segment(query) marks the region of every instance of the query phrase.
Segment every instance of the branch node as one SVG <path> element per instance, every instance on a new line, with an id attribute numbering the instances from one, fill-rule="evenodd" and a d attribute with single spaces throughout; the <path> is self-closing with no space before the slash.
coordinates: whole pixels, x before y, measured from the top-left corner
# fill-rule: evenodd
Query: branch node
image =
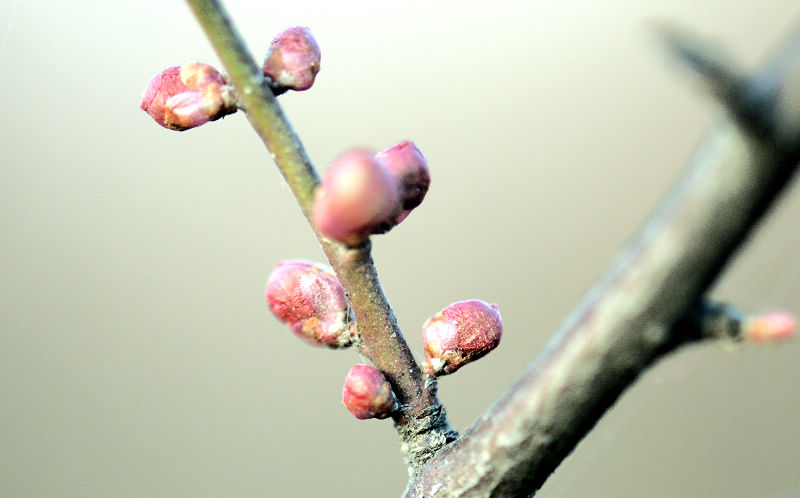
<path id="1" fill-rule="evenodd" d="M 435 455 L 444 447 L 458 438 L 458 433 L 447 421 L 446 412 L 443 406 L 438 404 L 427 407 L 416 417 L 404 417 L 402 425 L 396 422 L 395 426 L 403 442 L 401 448 L 408 466 L 410 474 L 423 465 Z"/>

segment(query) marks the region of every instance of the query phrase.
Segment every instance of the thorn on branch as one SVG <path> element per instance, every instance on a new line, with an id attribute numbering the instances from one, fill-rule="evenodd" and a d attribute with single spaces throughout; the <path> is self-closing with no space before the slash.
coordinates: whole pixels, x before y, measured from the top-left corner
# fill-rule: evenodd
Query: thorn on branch
<path id="1" fill-rule="evenodd" d="M 734 64 L 731 58 L 719 47 L 684 28 L 662 24 L 656 28 L 660 38 L 669 51 L 688 68 L 700 76 L 711 94 L 719 101 L 742 128 L 761 137 L 771 136 L 774 132 L 774 111 L 777 89 L 771 80 L 754 78 Z"/>

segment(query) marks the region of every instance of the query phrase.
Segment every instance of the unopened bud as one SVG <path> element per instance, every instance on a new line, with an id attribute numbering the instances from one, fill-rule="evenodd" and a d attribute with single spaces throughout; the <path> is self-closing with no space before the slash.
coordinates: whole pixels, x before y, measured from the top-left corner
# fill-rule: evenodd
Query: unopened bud
<path id="1" fill-rule="evenodd" d="M 216 120 L 237 110 L 233 91 L 224 76 L 211 65 L 198 62 L 192 62 L 179 66 L 174 66 L 166 69 L 151 79 L 144 91 L 140 107 L 150 115 L 159 125 L 174 130 L 183 131 Z"/>
<path id="2" fill-rule="evenodd" d="M 299 91 L 308 90 L 313 84 L 316 76 L 320 69 L 320 63 L 321 55 L 319 46 L 308 28 L 302 27 L 290 27 L 279 34 L 271 41 L 262 69 L 264 74 L 270 78 L 274 90 L 279 94 L 288 89 Z"/>
<path id="3" fill-rule="evenodd" d="M 347 347 L 353 342 L 356 323 L 352 321 L 344 292 L 334 272 L 325 266 L 304 260 L 287 260 L 279 262 L 269 277 L 266 286 L 266 300 L 273 314 L 284 323 L 299 337 L 313 345 L 335 347 Z"/>
<path id="4" fill-rule="evenodd" d="M 755 342 L 776 342 L 791 339 L 794 335 L 796 328 L 796 318 L 791 314 L 787 312 L 775 312 L 762 315 L 753 316 L 744 320 L 742 326 L 745 338 Z"/>
<path id="5" fill-rule="evenodd" d="M 464 365 L 485 355 L 498 346 L 503 332 L 502 320 L 495 304 L 491 304 L 478 300 L 468 300 L 453 303 L 426 321 L 423 327 L 423 345 L 425 349 L 426 360 L 422 368 L 427 375 L 437 376 L 452 373 Z"/>
<path id="6" fill-rule="evenodd" d="M 406 211 L 410 211 L 419 205 L 425 197 L 431 181 L 428 165 L 426 160 L 416 145 L 409 141 L 403 141 L 377 154 L 377 158 L 382 161 L 389 171 L 397 180 L 399 196 L 402 209 Z"/>
<path id="7" fill-rule="evenodd" d="M 323 235 L 351 246 L 356 246 L 364 242 L 371 233 L 397 211 L 399 201 L 395 181 L 380 162 L 370 152 L 363 150 L 353 150 L 340 157 L 328 168 L 322 181 L 315 194 L 315 202 L 312 215 L 314 224 Z"/>
<path id="8" fill-rule="evenodd" d="M 380 225 L 374 229 L 372 233 L 385 233 L 403 221 L 423 200 L 430 184 L 430 176 L 427 162 L 421 152 L 412 142 L 404 141 L 379 153 L 375 157 L 386 169 L 394 179 L 397 187 L 398 199 L 398 204 L 395 211 Z"/>
<path id="9" fill-rule="evenodd" d="M 387 418 L 393 410 L 396 404 L 396 400 L 389 383 L 380 371 L 370 365 L 358 364 L 351 368 L 345 380 L 343 392 L 343 403 L 350 412 L 358 419 L 376 418 L 380 419 Z"/>

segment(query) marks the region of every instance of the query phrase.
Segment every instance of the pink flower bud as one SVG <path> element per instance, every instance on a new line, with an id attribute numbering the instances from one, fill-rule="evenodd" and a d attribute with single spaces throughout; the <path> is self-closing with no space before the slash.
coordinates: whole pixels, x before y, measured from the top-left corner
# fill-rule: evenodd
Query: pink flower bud
<path id="1" fill-rule="evenodd" d="M 358 419 L 376 418 L 380 419 L 387 418 L 393 410 L 396 404 L 396 400 L 389 383 L 380 371 L 370 365 L 358 364 L 350 369 L 345 380 L 343 391 L 343 403 L 350 412 Z"/>
<path id="2" fill-rule="evenodd" d="M 776 342 L 790 339 L 794 336 L 796 328 L 796 320 L 794 316 L 787 312 L 774 312 L 756 316 L 745 319 L 742 326 L 745 337 L 752 341 L 761 343 L 766 342 Z"/>
<path id="3" fill-rule="evenodd" d="M 212 66 L 204 63 L 192 62 L 179 66 L 174 66 L 166 69 L 151 79 L 144 92 L 140 106 L 160 125 L 173 130 L 183 131 L 220 118 L 237 111 L 232 87 L 228 85 L 225 77 Z"/>
<path id="4" fill-rule="evenodd" d="M 352 321 L 344 292 L 333 271 L 322 265 L 303 260 L 286 260 L 278 263 L 268 279 L 265 292 L 268 305 L 275 316 L 284 323 L 299 337 L 313 345 L 335 347 L 345 347 L 351 345 L 355 331 L 355 322 Z"/>
<path id="5" fill-rule="evenodd" d="M 464 365 L 485 355 L 498 346 L 503 332 L 502 320 L 495 304 L 491 304 L 478 300 L 468 300 L 453 303 L 426 321 L 423 327 L 423 344 L 427 358 L 422 368 L 426 374 L 435 376 L 452 373 Z"/>
<path id="6" fill-rule="evenodd" d="M 322 182 L 315 193 L 315 201 L 312 216 L 315 225 L 323 235 L 351 246 L 356 246 L 364 242 L 371 233 L 397 211 L 399 203 L 395 180 L 389 174 L 381 163 L 375 159 L 373 154 L 364 150 L 355 150 L 345 154 L 336 160 L 328 169 Z"/>
<path id="7" fill-rule="evenodd" d="M 377 158 L 382 161 L 391 174 L 397 179 L 400 202 L 403 210 L 410 211 L 419 205 L 425 197 L 430 184 L 430 174 L 427 162 L 421 152 L 412 141 L 403 141 L 377 154 Z"/>
<path id="8" fill-rule="evenodd" d="M 279 34 L 273 39 L 267 52 L 263 67 L 263 73 L 270 78 L 273 88 L 279 94 L 288 89 L 299 91 L 308 90 L 313 84 L 316 76 L 320 69 L 320 49 L 309 29 L 304 27 L 290 27 Z"/>

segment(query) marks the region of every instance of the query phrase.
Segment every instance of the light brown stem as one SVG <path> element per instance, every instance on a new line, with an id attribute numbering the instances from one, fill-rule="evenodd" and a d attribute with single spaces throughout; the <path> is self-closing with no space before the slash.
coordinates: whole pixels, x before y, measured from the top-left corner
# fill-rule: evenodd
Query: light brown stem
<path id="1" fill-rule="evenodd" d="M 389 380 L 402 407 L 395 417 L 395 424 L 407 448 L 410 462 L 420 463 L 436 449 L 455 438 L 455 433 L 447 422 L 443 409 L 436 396 L 435 385 L 427 384 L 403 336 L 393 312 L 383 292 L 371 256 L 369 242 L 353 250 L 324 237 L 312 226 L 323 249 L 346 293 L 357 322 L 365 353 Z M 314 194 L 319 178 L 302 144 L 282 110 L 265 79 L 249 53 L 221 4 L 215 0 L 187 0 L 221 60 L 236 90 L 239 101 L 254 129 L 267 147 L 295 196 L 304 214 L 310 221 Z"/>

